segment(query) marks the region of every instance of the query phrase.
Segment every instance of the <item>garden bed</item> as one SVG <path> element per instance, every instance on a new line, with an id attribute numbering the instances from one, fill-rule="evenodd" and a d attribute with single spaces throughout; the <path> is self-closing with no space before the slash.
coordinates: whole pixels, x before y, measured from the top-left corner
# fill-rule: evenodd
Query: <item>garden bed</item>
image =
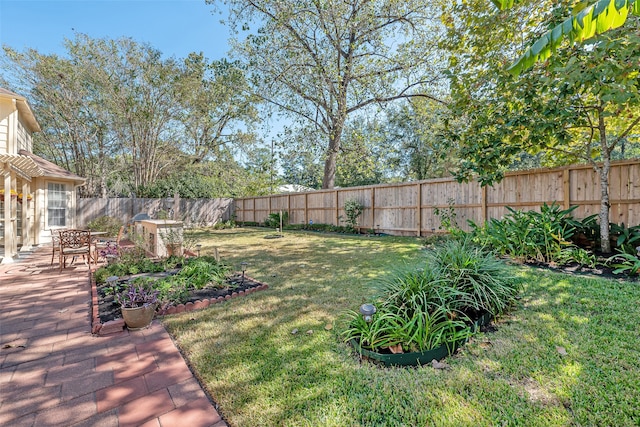
<path id="1" fill-rule="evenodd" d="M 207 306 L 211 304 L 224 301 L 236 296 L 248 294 L 257 290 L 263 289 L 266 285 L 246 275 L 243 280 L 241 274 L 237 274 L 228 279 L 228 286 L 221 288 L 212 286 L 208 286 L 202 289 L 192 291 L 188 299 L 184 304 L 168 305 L 159 308 L 158 313 L 164 315 L 169 314 L 173 314 L 178 311 L 178 306 L 187 306 L 191 307 L 197 305 L 199 309 L 203 303 Z M 115 300 L 114 295 L 109 293 L 107 285 L 96 285 L 96 289 L 98 298 L 98 317 L 101 323 L 105 323 L 122 317 L 121 314 L 120 306 Z M 120 278 L 123 282 L 133 278 L 133 276 Z M 145 275 L 136 275 L 136 277 L 141 277 Z M 208 299 L 208 303 L 204 303 Z"/>
<path id="2" fill-rule="evenodd" d="M 158 295 L 157 315 L 167 315 L 205 308 L 210 305 L 267 288 L 267 285 L 254 279 L 243 273 L 229 274 L 228 267 L 206 258 L 201 259 L 147 260 L 130 261 L 116 265 L 110 265 L 95 272 L 92 277 L 92 332 L 104 335 L 121 331 L 124 326 L 121 311 L 121 305 L 115 294 L 121 295 L 130 286 L 143 286 Z M 111 276 L 116 277 L 114 281 L 107 283 Z M 125 270 L 137 274 L 122 274 Z"/>

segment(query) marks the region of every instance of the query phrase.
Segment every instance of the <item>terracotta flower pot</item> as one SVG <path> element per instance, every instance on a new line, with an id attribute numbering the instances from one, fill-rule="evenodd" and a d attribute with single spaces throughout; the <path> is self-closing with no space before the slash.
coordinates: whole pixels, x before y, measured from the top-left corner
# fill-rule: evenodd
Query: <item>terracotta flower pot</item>
<path id="1" fill-rule="evenodd" d="M 170 256 L 181 256 L 182 254 L 182 247 L 181 243 L 168 243 L 167 245 L 166 243 L 167 255 Z"/>
<path id="2" fill-rule="evenodd" d="M 121 309 L 123 318 L 129 330 L 138 330 L 147 327 L 153 319 L 155 312 L 155 304 L 148 304 L 141 307 L 129 308 L 122 307 Z"/>

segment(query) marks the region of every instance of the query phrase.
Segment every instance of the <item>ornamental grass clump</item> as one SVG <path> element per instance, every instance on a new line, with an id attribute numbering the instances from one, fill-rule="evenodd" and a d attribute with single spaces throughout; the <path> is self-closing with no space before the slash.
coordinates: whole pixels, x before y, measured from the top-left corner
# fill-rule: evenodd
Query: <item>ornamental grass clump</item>
<path id="1" fill-rule="evenodd" d="M 487 312 L 494 316 L 501 314 L 514 303 L 517 295 L 520 290 L 519 282 L 512 276 L 511 271 L 505 263 L 475 244 L 468 238 L 447 241 L 427 254 L 426 264 L 435 270 L 435 274 L 447 289 L 446 293 L 449 297 L 444 303 L 450 310 L 462 312 L 472 316 L 479 313 Z"/>
<path id="2" fill-rule="evenodd" d="M 503 313 L 514 304 L 520 287 L 504 263 L 475 245 L 467 237 L 446 242 L 428 253 L 423 269 L 406 269 L 377 284 L 381 292 L 374 302 L 377 310 L 369 323 L 356 311 L 347 312 L 349 323 L 342 336 L 348 341 L 354 339 L 364 348 L 376 351 L 409 352 L 430 350 L 446 345 L 450 353 L 457 345 L 465 341 L 476 330 L 475 323 L 485 313 L 495 316 Z"/>

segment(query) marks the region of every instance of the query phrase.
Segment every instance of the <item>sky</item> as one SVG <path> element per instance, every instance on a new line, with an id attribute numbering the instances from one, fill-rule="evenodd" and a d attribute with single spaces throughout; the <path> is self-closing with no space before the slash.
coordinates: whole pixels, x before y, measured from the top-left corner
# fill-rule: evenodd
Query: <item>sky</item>
<path id="1" fill-rule="evenodd" d="M 162 52 L 165 57 L 185 58 L 190 52 L 202 52 L 210 60 L 219 59 L 227 56 L 228 48 L 229 29 L 219 22 L 227 16 L 214 12 L 214 6 L 206 4 L 204 0 L 0 0 L 0 45 L 7 45 L 19 51 L 35 47 L 40 53 L 53 54 L 65 54 L 64 39 L 75 39 L 75 33 L 84 33 L 93 38 L 112 38 L 130 37 L 139 42 L 145 42 Z"/>

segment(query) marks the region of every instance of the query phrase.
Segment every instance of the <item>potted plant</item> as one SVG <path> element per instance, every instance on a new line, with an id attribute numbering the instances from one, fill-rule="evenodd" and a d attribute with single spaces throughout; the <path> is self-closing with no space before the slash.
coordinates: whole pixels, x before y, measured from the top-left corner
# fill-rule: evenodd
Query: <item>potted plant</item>
<path id="1" fill-rule="evenodd" d="M 126 289 L 121 293 L 116 296 L 118 302 L 121 306 L 121 310 L 123 318 L 129 330 L 138 330 L 147 327 L 153 319 L 158 301 L 158 295 L 159 291 L 153 289 L 148 283 L 141 280 L 136 280 L 129 283 Z"/>
<path id="2" fill-rule="evenodd" d="M 183 243 L 184 237 L 182 228 L 167 227 L 167 229 L 159 232 L 159 234 L 164 244 L 166 251 L 167 256 L 181 256 L 183 251 Z"/>

